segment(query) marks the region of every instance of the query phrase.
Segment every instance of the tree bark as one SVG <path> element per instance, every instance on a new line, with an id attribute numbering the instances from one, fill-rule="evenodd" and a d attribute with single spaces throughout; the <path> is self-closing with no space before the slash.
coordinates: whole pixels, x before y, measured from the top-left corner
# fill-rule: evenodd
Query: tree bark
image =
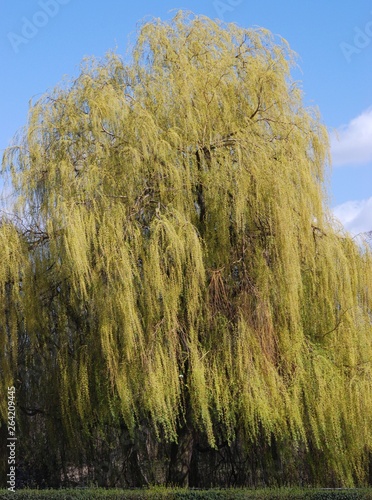
<path id="1" fill-rule="evenodd" d="M 190 466 L 193 452 L 194 440 L 193 432 L 188 423 L 186 423 L 180 430 L 178 438 L 178 443 L 174 443 L 172 446 L 171 455 L 171 459 L 169 471 L 169 477 L 168 484 L 181 487 L 188 487 L 189 483 L 189 478 Z"/>

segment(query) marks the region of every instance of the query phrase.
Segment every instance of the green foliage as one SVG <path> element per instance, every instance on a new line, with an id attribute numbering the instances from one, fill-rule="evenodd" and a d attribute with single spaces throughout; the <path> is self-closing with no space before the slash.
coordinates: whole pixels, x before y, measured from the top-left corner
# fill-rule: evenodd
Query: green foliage
<path id="1" fill-rule="evenodd" d="M 335 227 L 328 211 L 323 183 L 328 161 L 328 138 L 316 112 L 303 107 L 301 93 L 289 76 L 293 55 L 284 40 L 277 40 L 266 30 L 249 30 L 179 13 L 169 24 L 158 20 L 142 25 L 130 64 L 110 53 L 104 61 L 86 60 L 77 81 L 57 88 L 34 103 L 21 142 L 5 153 L 2 171 L 10 173 L 18 196 L 14 221 L 3 218 L 0 228 L 2 258 L 0 264 L 0 366 L 6 382 L 0 389 L 1 415 L 6 418 L 4 387 L 14 384 L 26 413 L 35 407 L 49 417 L 43 432 L 60 452 L 58 440 L 79 451 L 100 432 L 104 437 L 107 425 L 123 424 L 133 437 L 144 421 L 163 442 L 175 442 L 185 421 L 215 448 L 221 439 L 231 443 L 242 428 L 247 446 L 260 440 L 279 443 L 283 454 L 297 450 L 314 457 L 312 477 L 316 483 L 364 484 L 368 477 L 367 461 L 372 445 L 372 398 L 371 253 Z M 53 431 L 57 421 L 61 431 L 57 437 Z"/>
<path id="2" fill-rule="evenodd" d="M 103 499 L 112 500 L 141 500 L 145 499 L 154 500 L 182 500 L 203 499 L 208 500 L 249 499 L 264 500 L 285 499 L 334 500 L 368 499 L 372 498 L 372 492 L 369 490 L 330 490 L 290 489 L 286 488 L 280 489 L 267 489 L 249 490 L 245 489 L 209 490 L 184 490 L 156 488 L 152 488 L 148 490 L 113 490 L 91 489 L 57 490 L 19 490 L 14 493 L 4 492 L 0 491 L 0 500 L 16 499 L 17 500 L 32 500 L 38 498 L 46 498 L 49 500 L 99 500 Z"/>

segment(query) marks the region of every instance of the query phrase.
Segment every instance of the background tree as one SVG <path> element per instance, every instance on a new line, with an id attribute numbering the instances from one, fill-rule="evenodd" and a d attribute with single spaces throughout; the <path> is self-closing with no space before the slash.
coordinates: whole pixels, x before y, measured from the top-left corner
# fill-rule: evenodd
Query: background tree
<path id="1" fill-rule="evenodd" d="M 284 40 L 276 40 L 267 30 L 249 30 L 180 12 L 169 24 L 156 20 L 142 26 L 129 63 L 110 53 L 104 61 L 86 60 L 77 80 L 42 97 L 31 107 L 29 121 L 20 143 L 4 155 L 3 172 L 10 171 L 18 199 L 13 223 L 4 218 L 0 230 L 3 251 L 0 267 L 2 370 L 6 384 L 16 384 L 25 449 L 37 438 L 36 451 L 50 458 L 39 475 L 58 485 L 71 466 L 84 468 L 101 484 L 161 482 L 204 484 L 210 482 L 250 484 L 298 481 L 349 485 L 368 481 L 368 455 L 371 449 L 372 408 L 371 253 L 337 229 L 328 212 L 323 181 L 328 159 L 328 138 L 316 112 L 303 107 L 300 90 L 289 74 L 294 56 Z M 212 470 L 218 452 L 224 467 L 217 477 Z M 1 411 L 6 418 L 5 395 L 1 396 Z M 149 462 L 158 464 L 161 472 L 151 472 Z M 32 429 L 28 423 L 37 417 L 38 425 Z"/>

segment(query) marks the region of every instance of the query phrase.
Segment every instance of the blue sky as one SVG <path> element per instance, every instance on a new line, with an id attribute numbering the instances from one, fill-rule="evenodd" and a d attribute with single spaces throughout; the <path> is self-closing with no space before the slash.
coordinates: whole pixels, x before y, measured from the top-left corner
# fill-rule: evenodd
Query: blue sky
<path id="1" fill-rule="evenodd" d="M 0 149 L 4 149 L 18 129 L 26 124 L 29 100 L 39 96 L 60 82 L 64 76 L 78 76 L 80 61 L 86 56 L 103 56 L 108 50 L 115 49 L 120 54 L 125 54 L 129 38 L 133 40 L 138 22 L 144 18 L 159 17 L 169 19 L 172 15 L 171 10 L 180 8 L 238 24 L 245 27 L 262 26 L 284 37 L 299 56 L 298 62 L 300 69 L 293 74 L 303 88 L 305 104 L 319 107 L 323 121 L 330 131 L 333 160 L 332 174 L 329 182 L 330 205 L 347 228 L 354 233 L 372 230 L 372 5 L 370 0 L 358 0 L 358 2 L 313 0 L 269 0 L 209 0 L 193 1 L 189 0 L 143 1 L 128 3 L 122 0 L 101 1 L 65 0 L 10 0 L 2 2 L 0 9 L 0 55 L 3 69 L 0 81 Z"/>

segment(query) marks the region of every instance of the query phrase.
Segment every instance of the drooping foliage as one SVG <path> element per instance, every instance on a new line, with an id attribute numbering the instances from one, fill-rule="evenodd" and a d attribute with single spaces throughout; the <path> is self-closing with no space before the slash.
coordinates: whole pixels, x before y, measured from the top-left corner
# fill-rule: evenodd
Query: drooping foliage
<path id="1" fill-rule="evenodd" d="M 337 481 L 347 485 L 368 480 L 368 458 L 372 445 L 372 400 L 371 253 L 336 228 L 328 213 L 324 182 L 328 161 L 327 134 L 315 111 L 304 107 L 300 90 L 289 75 L 294 56 L 284 40 L 276 40 L 269 32 L 222 25 L 204 17 L 180 13 L 170 22 L 153 21 L 142 26 L 129 63 L 110 53 L 104 61 L 85 60 L 79 77 L 70 85 L 58 87 L 32 105 L 27 126 L 19 144 L 5 153 L 2 172 L 10 172 L 18 198 L 13 221 L 4 217 L 0 229 L 1 250 L 0 275 L 1 353 L 0 366 L 6 384 L 17 386 L 23 413 L 30 418 L 39 413 L 45 416 L 44 434 L 63 458 L 62 442 L 83 462 L 78 446 L 107 434 L 107 422 L 121 422 L 135 441 L 138 430 L 147 426 L 159 442 L 179 442 L 185 429 L 202 437 L 212 449 L 241 438 L 247 445 L 261 441 L 274 446 L 286 457 L 315 456 L 311 478 L 315 482 Z M 5 394 L 1 398 L 2 419 L 6 418 Z"/>

